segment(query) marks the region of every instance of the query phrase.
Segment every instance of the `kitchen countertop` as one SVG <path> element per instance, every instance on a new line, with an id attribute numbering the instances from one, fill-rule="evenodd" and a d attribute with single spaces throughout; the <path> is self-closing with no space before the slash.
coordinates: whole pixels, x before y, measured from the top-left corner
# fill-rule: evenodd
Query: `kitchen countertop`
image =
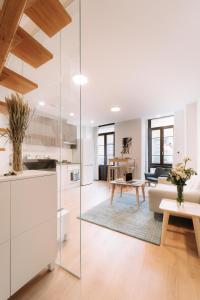
<path id="1" fill-rule="evenodd" d="M 80 163 L 68 162 L 57 162 L 57 165 L 80 165 Z"/>
<path id="2" fill-rule="evenodd" d="M 26 170 L 21 173 L 17 175 L 9 176 L 0 176 L 0 182 L 4 182 L 20 180 L 29 178 L 40 177 L 54 175 L 57 173 L 55 172 L 46 171 L 32 170 Z"/>

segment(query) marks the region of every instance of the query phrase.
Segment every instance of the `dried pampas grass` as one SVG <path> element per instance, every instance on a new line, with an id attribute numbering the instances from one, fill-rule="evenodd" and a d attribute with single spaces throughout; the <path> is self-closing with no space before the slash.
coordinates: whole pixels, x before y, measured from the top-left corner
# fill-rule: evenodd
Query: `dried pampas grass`
<path id="1" fill-rule="evenodd" d="M 6 132 L 7 137 L 8 136 L 9 140 L 12 144 L 13 148 L 13 170 L 17 172 L 19 172 L 23 170 L 22 161 L 22 144 L 25 137 L 26 131 L 29 125 L 29 124 L 31 117 L 31 110 L 28 104 L 23 98 L 23 97 L 16 93 L 17 94 L 11 94 L 11 96 L 9 97 L 5 97 L 5 100 L 7 107 L 9 119 L 9 127 Z"/>

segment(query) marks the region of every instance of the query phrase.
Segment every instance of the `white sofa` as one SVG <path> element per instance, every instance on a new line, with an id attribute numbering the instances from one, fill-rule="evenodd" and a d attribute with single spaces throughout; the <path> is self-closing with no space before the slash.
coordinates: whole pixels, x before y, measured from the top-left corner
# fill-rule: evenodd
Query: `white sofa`
<path id="1" fill-rule="evenodd" d="M 149 207 L 151 211 L 158 213 L 162 213 L 162 212 L 159 208 L 160 203 L 163 198 L 167 198 L 176 200 L 177 196 L 177 188 L 175 185 L 169 184 L 159 184 L 154 188 L 150 188 L 148 192 L 149 198 Z M 196 203 L 200 203 L 200 176 L 196 175 L 198 176 L 193 176 L 187 183 L 187 184 L 184 188 L 184 201 L 192 202 Z"/>

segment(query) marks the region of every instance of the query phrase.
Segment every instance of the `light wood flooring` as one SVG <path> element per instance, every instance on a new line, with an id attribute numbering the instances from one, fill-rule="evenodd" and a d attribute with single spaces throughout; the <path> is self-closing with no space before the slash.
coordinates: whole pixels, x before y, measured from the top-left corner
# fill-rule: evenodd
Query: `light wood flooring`
<path id="1" fill-rule="evenodd" d="M 200 260 L 197 256 L 197 250 L 193 231 L 189 229 L 185 229 L 178 227 L 170 226 L 167 232 L 166 240 L 167 246 L 156 246 L 101 227 L 86 222 L 82 222 L 82 279 L 78 280 L 60 268 L 51 273 L 44 271 L 35 279 L 14 296 L 11 300 L 162 300 L 200 300 Z M 82 210 L 84 211 L 109 197 L 110 193 L 105 183 L 99 182 L 95 182 L 93 185 L 82 188 Z M 71 258 L 78 255 L 78 243 L 74 241 L 71 246 L 68 244 L 69 250 L 63 251 L 63 260 L 64 264 L 73 270 L 74 266 L 78 264 L 79 260 Z M 79 193 L 76 191 L 70 191 L 63 195 L 63 199 L 67 199 L 67 193 L 74 195 L 65 205 L 73 210 L 76 215 L 78 210 L 78 203 L 75 199 Z M 72 228 L 72 232 L 78 238 L 79 234 L 78 223 Z M 69 261 L 73 261 L 71 265 Z"/>

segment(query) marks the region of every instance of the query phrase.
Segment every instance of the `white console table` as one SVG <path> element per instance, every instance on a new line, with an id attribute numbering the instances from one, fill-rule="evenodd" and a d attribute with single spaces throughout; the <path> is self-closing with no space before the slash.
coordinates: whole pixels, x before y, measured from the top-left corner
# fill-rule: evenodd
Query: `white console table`
<path id="1" fill-rule="evenodd" d="M 38 171 L 26 171 L 21 174 L 16 176 L 0 177 L 0 300 L 6 300 L 47 266 L 52 269 L 56 258 L 57 248 L 57 189 L 56 174 L 52 172 Z"/>

